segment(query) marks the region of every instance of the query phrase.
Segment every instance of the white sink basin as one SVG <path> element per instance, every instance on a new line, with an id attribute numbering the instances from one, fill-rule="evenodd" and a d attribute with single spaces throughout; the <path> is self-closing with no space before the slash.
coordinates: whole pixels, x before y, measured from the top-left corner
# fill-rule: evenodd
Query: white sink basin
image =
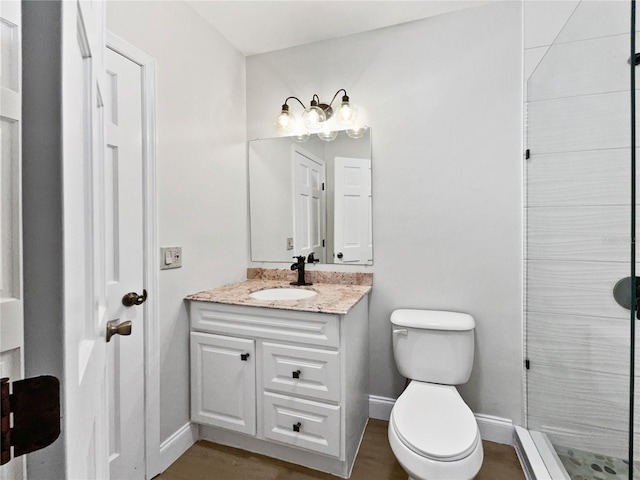
<path id="1" fill-rule="evenodd" d="M 252 292 L 249 296 L 255 299 L 262 300 L 299 300 L 309 298 L 318 294 L 314 291 L 305 289 L 287 288 L 271 288 Z"/>

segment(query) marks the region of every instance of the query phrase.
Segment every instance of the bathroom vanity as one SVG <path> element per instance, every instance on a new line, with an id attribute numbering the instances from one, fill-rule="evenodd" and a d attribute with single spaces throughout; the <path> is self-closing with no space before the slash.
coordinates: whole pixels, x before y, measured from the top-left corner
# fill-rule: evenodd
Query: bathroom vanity
<path id="1" fill-rule="evenodd" d="M 200 438 L 248 450 L 344 477 L 349 477 L 368 417 L 368 292 L 371 286 L 353 285 L 317 284 L 307 288 L 317 293 L 313 297 L 300 300 L 252 299 L 251 292 L 288 287 L 288 281 L 249 280 L 188 296 L 191 330 L 191 420 L 200 425 Z"/>

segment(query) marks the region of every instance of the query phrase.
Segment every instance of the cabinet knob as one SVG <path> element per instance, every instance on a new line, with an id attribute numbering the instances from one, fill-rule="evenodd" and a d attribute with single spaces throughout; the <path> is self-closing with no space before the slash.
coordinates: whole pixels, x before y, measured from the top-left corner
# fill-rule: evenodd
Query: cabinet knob
<path id="1" fill-rule="evenodd" d="M 243 353 L 245 354 L 240 354 L 241 358 L 241 361 L 247 361 L 250 355 L 249 353 Z"/>
<path id="2" fill-rule="evenodd" d="M 293 425 L 293 431 L 296 432 L 300 432 L 301 422 L 297 422 L 297 423 Z"/>
<path id="3" fill-rule="evenodd" d="M 300 376 L 301 370 L 297 370 L 292 372 L 292 377 L 296 379 L 300 378 Z"/>

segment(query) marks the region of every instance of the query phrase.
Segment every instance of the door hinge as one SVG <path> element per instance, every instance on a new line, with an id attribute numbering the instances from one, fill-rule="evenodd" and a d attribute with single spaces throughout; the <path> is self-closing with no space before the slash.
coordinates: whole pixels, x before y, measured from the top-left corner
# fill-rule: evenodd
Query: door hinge
<path id="1" fill-rule="evenodd" d="M 54 376 L 39 376 L 13 382 L 11 395 L 10 390 L 9 378 L 0 378 L 1 426 L 1 435 L 0 439 L 1 455 L 0 464 L 7 464 L 12 459 L 11 448 L 13 446 L 13 458 L 47 447 L 54 442 L 60 434 L 60 381 Z M 10 421 L 13 414 L 13 422 Z"/>
<path id="2" fill-rule="evenodd" d="M 530 159 L 530 149 L 526 149 L 525 154 L 525 159 Z"/>
<path id="3" fill-rule="evenodd" d="M 530 361 L 529 359 L 525 359 L 525 367 L 528 371 L 530 368 Z"/>

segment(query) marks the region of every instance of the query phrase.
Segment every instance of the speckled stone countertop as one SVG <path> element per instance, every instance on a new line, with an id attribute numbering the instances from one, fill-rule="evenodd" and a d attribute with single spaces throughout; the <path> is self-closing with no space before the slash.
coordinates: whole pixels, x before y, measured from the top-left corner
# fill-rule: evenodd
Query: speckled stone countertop
<path id="1" fill-rule="evenodd" d="M 235 305 L 262 307 L 279 309 L 344 315 L 372 289 L 370 285 L 355 285 L 315 283 L 311 286 L 291 286 L 288 281 L 259 279 L 249 279 L 245 281 L 227 285 L 193 294 L 186 297 L 187 300 L 202 301 Z M 302 288 L 316 291 L 317 295 L 310 298 L 299 300 L 260 300 L 252 298 L 249 294 L 259 290 L 269 289 L 270 288 Z"/>

